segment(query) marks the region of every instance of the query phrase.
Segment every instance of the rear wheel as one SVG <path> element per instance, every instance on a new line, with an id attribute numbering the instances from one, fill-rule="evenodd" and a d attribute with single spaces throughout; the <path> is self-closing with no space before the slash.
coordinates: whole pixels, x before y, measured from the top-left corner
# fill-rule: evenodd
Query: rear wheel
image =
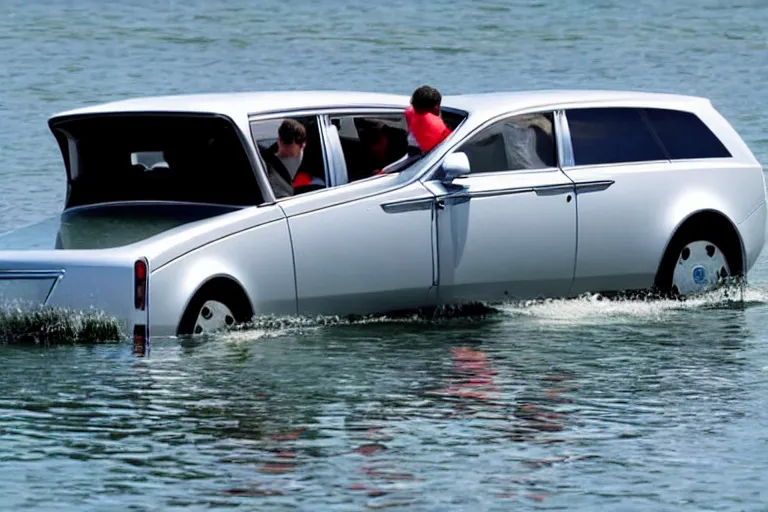
<path id="1" fill-rule="evenodd" d="M 193 331 L 194 334 L 199 334 L 218 331 L 233 326 L 236 322 L 234 314 L 226 304 L 215 300 L 206 300 L 201 307 L 196 319 Z"/>
<path id="2" fill-rule="evenodd" d="M 195 335 L 215 333 L 232 327 L 237 324 L 249 321 L 252 315 L 250 306 L 242 290 L 235 283 L 218 281 L 211 283 L 202 288 L 195 296 L 188 306 L 180 323 L 178 335 Z"/>
<path id="3" fill-rule="evenodd" d="M 700 225 L 693 225 L 682 230 L 675 236 L 666 253 L 657 277 L 657 287 L 663 296 L 682 297 L 700 294 L 716 288 L 738 273 L 739 252 L 726 234 L 714 233 Z"/>
<path id="4" fill-rule="evenodd" d="M 704 240 L 698 240 L 686 244 L 681 250 L 674 268 L 671 289 L 673 294 L 687 296 L 704 292 L 717 286 L 731 275 L 730 268 L 726 256 L 717 244 Z"/>

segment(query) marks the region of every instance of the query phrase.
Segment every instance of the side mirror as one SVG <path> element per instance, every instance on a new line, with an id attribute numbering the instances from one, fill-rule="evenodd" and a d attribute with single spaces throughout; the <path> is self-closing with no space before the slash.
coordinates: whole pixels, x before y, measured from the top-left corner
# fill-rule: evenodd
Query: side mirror
<path id="1" fill-rule="evenodd" d="M 449 183 L 459 177 L 470 173 L 470 164 L 467 155 L 463 152 L 455 152 L 448 155 L 444 160 L 441 167 L 442 171 L 442 181 Z"/>

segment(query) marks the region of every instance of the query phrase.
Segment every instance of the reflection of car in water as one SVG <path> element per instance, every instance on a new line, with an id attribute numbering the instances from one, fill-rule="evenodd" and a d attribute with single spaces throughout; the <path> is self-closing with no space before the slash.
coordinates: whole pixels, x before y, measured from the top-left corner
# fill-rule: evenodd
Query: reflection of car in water
<path id="1" fill-rule="evenodd" d="M 708 289 L 724 276 L 745 276 L 762 250 L 767 217 L 762 169 L 743 141 L 707 100 L 692 97 L 630 92 L 583 92 L 551 91 L 450 96 L 443 99 L 442 113 L 453 134 L 427 154 L 403 159 L 409 153 L 404 118 L 408 97 L 373 93 L 307 92 L 220 94 L 137 99 L 86 108 L 52 117 L 49 125 L 59 144 L 67 171 L 67 191 L 63 214 L 46 248 L 16 232 L 1 240 L 0 275 L 4 283 L 28 284 L 39 302 L 77 308 L 97 307 L 125 321 L 126 330 L 140 337 L 212 331 L 255 314 L 370 314 L 449 304 L 650 289 L 688 294 Z M 300 121 L 308 132 L 301 167 L 325 185 L 275 200 L 261 155 L 275 143 L 277 126 L 287 117 Z"/>

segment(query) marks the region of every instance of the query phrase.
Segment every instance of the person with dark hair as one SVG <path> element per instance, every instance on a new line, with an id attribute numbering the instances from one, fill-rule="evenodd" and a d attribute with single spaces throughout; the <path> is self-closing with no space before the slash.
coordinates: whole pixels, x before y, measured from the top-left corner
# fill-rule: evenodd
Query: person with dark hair
<path id="1" fill-rule="evenodd" d="M 262 156 L 267 164 L 269 179 L 276 197 L 280 198 L 294 195 L 294 179 L 302 162 L 304 149 L 306 145 L 307 135 L 305 127 L 299 122 L 293 119 L 286 119 L 279 126 L 276 148 L 271 146 L 269 150 L 262 151 Z"/>
<path id="2" fill-rule="evenodd" d="M 386 166 L 374 174 L 386 174 L 404 169 L 409 163 L 418 159 L 424 154 L 430 151 L 450 135 L 451 131 L 445 124 L 440 115 L 440 110 L 442 98 L 439 90 L 424 84 L 412 93 L 410 105 L 405 111 L 405 118 L 408 130 L 407 151 L 404 156 Z"/>
<path id="3" fill-rule="evenodd" d="M 410 133 L 422 152 L 426 153 L 430 151 L 447 137 L 451 132 L 440 116 L 440 110 L 442 98 L 439 90 L 427 85 L 423 85 L 415 90 L 411 97 L 411 104 L 405 111 L 406 122 Z"/>
<path id="4" fill-rule="evenodd" d="M 287 119 L 283 121 L 278 129 L 278 147 L 277 156 L 289 172 L 293 180 L 302 160 L 304 148 L 306 147 L 307 133 L 305 127 L 297 121 L 292 119 Z"/>
<path id="5" fill-rule="evenodd" d="M 436 115 L 440 115 L 440 109 L 442 98 L 441 93 L 436 89 L 427 85 L 423 85 L 418 88 L 412 93 L 411 100 L 411 104 L 416 112 L 431 112 Z"/>

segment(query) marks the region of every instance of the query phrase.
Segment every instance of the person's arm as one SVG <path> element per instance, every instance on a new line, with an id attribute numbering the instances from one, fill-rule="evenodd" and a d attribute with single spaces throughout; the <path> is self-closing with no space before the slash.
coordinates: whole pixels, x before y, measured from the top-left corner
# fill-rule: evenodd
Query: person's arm
<path id="1" fill-rule="evenodd" d="M 392 172 L 398 172 L 403 169 L 407 167 L 411 163 L 417 160 L 422 156 L 421 152 L 414 153 L 409 151 L 402 157 L 386 166 L 374 174 L 386 174 Z"/>

